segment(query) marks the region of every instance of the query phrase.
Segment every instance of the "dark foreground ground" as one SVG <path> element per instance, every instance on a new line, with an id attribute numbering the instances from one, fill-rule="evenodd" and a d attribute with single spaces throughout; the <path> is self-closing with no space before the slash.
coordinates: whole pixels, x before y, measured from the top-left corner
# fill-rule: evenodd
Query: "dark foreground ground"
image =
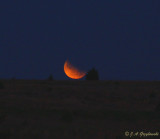
<path id="1" fill-rule="evenodd" d="M 0 88 L 0 139 L 114 139 L 137 138 L 143 136 L 140 138 L 160 138 L 160 136 L 151 136 L 145 137 L 141 132 L 150 133 L 160 132 L 160 107 L 157 105 L 160 104 L 160 82 L 126 81 L 58 81 L 36 80 L 0 80 L 1 83 Z M 128 136 L 128 132 L 131 137 Z"/>

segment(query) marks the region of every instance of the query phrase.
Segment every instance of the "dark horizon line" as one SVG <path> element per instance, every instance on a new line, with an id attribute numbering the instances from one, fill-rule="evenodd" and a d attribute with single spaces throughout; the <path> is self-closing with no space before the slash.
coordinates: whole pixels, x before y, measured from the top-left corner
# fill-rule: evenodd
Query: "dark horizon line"
<path id="1" fill-rule="evenodd" d="M 121 81 L 124 82 L 122 81 L 127 82 L 131 82 L 129 81 L 134 82 L 160 82 L 160 80 L 128 80 L 122 79 L 124 80 L 116 79 L 106 79 L 92 80 L 78 79 L 57 79 L 49 80 L 48 78 L 44 79 L 33 79 L 29 78 L 31 79 L 21 78 L 0 78 L 1 82 L 3 80 L 7 81 L 10 80 L 17 80 L 21 81 L 19 80 L 26 81 L 34 81 L 32 80 L 37 81 L 92 81 L 90 82 L 95 81 L 105 81 L 116 82 L 120 81 L 119 82 Z"/>

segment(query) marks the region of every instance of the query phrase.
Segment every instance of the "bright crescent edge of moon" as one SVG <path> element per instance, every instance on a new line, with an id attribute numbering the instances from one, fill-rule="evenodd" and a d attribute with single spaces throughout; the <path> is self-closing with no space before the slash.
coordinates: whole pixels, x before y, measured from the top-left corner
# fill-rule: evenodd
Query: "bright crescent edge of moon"
<path id="1" fill-rule="evenodd" d="M 83 78 L 86 74 L 86 72 L 81 71 L 72 65 L 69 61 L 70 60 L 66 60 L 64 64 L 64 71 L 66 75 L 70 78 L 75 79 L 79 79 Z"/>

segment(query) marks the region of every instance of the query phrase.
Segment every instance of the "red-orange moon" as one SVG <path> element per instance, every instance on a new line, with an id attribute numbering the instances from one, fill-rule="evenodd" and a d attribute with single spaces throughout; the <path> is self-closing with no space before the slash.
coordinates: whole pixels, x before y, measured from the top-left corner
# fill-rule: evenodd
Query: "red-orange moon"
<path id="1" fill-rule="evenodd" d="M 64 64 L 64 71 L 66 75 L 70 78 L 75 79 L 79 79 L 83 78 L 86 74 L 86 72 L 81 71 L 75 67 L 67 60 L 66 60 Z"/>

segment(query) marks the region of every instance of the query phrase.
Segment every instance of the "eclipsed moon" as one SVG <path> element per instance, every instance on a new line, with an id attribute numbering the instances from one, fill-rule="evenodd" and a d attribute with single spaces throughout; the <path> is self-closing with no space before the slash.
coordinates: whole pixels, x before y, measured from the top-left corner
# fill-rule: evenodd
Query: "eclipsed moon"
<path id="1" fill-rule="evenodd" d="M 73 79 L 78 79 L 83 78 L 86 74 L 86 72 L 81 71 L 77 68 L 72 65 L 67 59 L 64 64 L 64 71 L 67 76 Z"/>

